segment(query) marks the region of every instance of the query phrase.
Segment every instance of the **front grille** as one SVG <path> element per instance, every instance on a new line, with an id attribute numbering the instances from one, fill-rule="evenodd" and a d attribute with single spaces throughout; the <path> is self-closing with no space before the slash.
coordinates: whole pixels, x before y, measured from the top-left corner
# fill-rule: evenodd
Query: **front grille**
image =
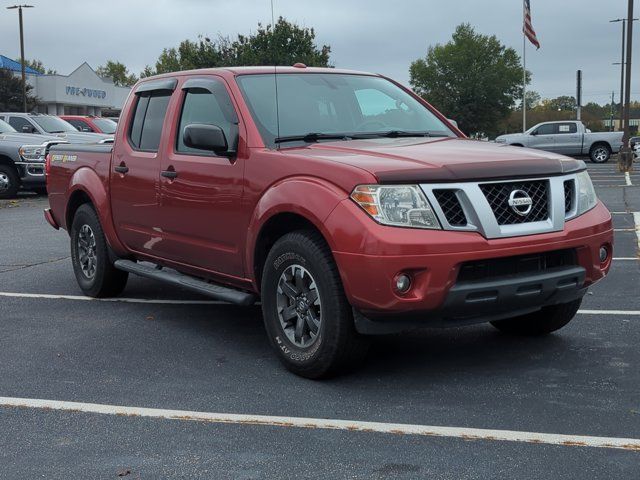
<path id="1" fill-rule="evenodd" d="M 571 266 L 577 265 L 577 258 L 575 250 L 571 249 L 566 249 L 526 255 L 473 261 L 463 263 L 460 268 L 457 280 L 458 283 L 476 281 L 508 276 L 513 275 L 543 273 L 547 270 L 558 267 Z"/>
<path id="2" fill-rule="evenodd" d="M 573 200 L 574 196 L 575 184 L 574 180 L 566 180 L 564 183 L 564 191 L 565 209 L 565 213 L 569 213 L 573 207 Z"/>
<path id="3" fill-rule="evenodd" d="M 443 212 L 448 223 L 452 226 L 462 227 L 467 225 L 467 219 L 457 196 L 455 190 L 434 190 L 433 192 Z"/>
<path id="4" fill-rule="evenodd" d="M 537 180 L 533 181 L 528 181 L 501 183 L 481 184 L 480 188 L 488 201 L 499 225 L 508 225 L 526 223 L 546 220 L 549 218 L 548 199 L 548 181 L 544 180 Z M 525 215 L 520 215 L 508 204 L 511 193 L 516 190 L 521 190 L 527 193 L 532 201 L 532 209 Z"/>

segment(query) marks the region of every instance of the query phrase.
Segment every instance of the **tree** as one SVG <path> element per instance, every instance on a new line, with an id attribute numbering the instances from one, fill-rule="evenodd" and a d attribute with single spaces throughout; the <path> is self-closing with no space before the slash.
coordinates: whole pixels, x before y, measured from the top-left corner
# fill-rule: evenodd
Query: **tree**
<path id="1" fill-rule="evenodd" d="M 20 78 L 15 76 L 13 72 L 7 69 L 0 69 L 0 111 L 4 111 L 8 112 L 15 111 L 22 111 L 23 107 L 23 99 L 22 82 Z M 33 110 L 36 106 L 38 99 L 31 94 L 33 87 L 27 83 L 26 87 L 27 95 L 27 107 L 28 111 Z"/>
<path id="2" fill-rule="evenodd" d="M 25 58 L 25 66 L 33 69 L 37 71 L 42 74 L 53 75 L 57 74 L 57 71 L 53 69 L 46 69 L 42 61 L 36 59 L 30 60 Z M 21 63 L 21 59 L 16 59 L 15 62 Z"/>
<path id="3" fill-rule="evenodd" d="M 137 77 L 133 74 L 130 73 L 125 65 L 116 61 L 108 60 L 105 65 L 99 66 L 96 70 L 97 74 L 102 77 L 107 77 L 111 78 L 116 86 L 121 86 L 126 87 L 131 86 L 138 81 Z"/>
<path id="4" fill-rule="evenodd" d="M 178 47 L 165 48 L 160 55 L 154 68 L 147 66 L 141 74 L 141 77 L 162 73 L 192 69 L 231 66 L 270 65 L 291 65 L 297 62 L 302 62 L 309 66 L 329 67 L 330 46 L 325 45 L 318 47 L 315 42 L 315 32 L 313 28 L 302 28 L 280 17 L 275 26 L 258 24 L 258 31 L 247 36 L 239 34 L 235 40 L 221 36 L 214 40 L 201 36 L 195 41 L 183 40 Z"/>
<path id="5" fill-rule="evenodd" d="M 410 67 L 410 82 L 416 92 L 427 100 L 449 117 L 455 119 L 463 130 L 469 133 L 482 132 L 488 134 L 495 134 L 498 128 L 498 123 L 509 115 L 512 107 L 522 98 L 522 65 L 516 51 L 501 44 L 496 36 L 479 35 L 469 24 L 461 24 L 456 28 L 451 41 L 444 45 L 439 44 L 429 47 L 426 57 L 413 62 Z M 530 77 L 527 73 L 527 84 Z"/>

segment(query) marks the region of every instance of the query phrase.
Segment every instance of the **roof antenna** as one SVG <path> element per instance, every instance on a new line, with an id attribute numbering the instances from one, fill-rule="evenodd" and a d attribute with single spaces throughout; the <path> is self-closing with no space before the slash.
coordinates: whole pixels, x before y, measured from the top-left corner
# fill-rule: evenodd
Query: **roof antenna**
<path id="1" fill-rule="evenodd" d="M 276 112 L 276 120 L 277 134 L 276 138 L 280 137 L 279 110 L 278 86 L 277 73 L 277 59 L 275 53 L 275 29 L 274 4 L 273 0 L 271 0 L 272 33 L 272 52 L 274 67 L 274 77 Z M 277 142 L 276 147 L 279 151 L 280 147 L 280 144 L 281 143 Z"/>

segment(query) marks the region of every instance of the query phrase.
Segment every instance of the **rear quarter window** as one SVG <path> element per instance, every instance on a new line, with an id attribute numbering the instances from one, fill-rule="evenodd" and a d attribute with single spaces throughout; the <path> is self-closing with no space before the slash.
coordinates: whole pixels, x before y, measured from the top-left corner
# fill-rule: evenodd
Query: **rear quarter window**
<path id="1" fill-rule="evenodd" d="M 165 116 L 171 95 L 169 92 L 153 93 L 146 95 L 139 95 L 136 102 L 132 123 L 129 132 L 129 143 L 136 149 L 144 151 L 157 152 L 160 142 Z"/>

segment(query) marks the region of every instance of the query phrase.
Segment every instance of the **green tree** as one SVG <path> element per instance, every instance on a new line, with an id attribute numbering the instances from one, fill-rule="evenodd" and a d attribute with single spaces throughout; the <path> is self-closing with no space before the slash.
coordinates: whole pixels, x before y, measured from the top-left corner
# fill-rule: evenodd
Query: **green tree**
<path id="1" fill-rule="evenodd" d="M 8 69 L 0 69 L 0 111 L 22 111 L 23 107 L 23 96 L 21 79 Z M 37 98 L 31 94 L 33 87 L 27 83 L 26 87 L 27 95 L 27 107 L 28 111 L 34 109 L 37 103 Z"/>
<path id="2" fill-rule="evenodd" d="M 105 65 L 99 66 L 96 70 L 97 74 L 102 77 L 107 77 L 111 78 L 116 86 L 131 86 L 139 80 L 134 74 L 130 73 L 125 65 L 116 61 L 108 60 Z"/>
<path id="3" fill-rule="evenodd" d="M 318 47 L 315 42 L 315 32 L 313 28 L 302 28 L 280 17 L 274 27 L 258 24 L 258 31 L 249 35 L 238 35 L 235 40 L 221 36 L 214 40 L 201 36 L 195 41 L 183 40 L 178 47 L 165 48 L 160 55 L 154 67 L 147 66 L 141 74 L 141 78 L 156 74 L 192 69 L 232 66 L 273 65 L 291 65 L 297 62 L 302 62 L 309 66 L 329 67 L 330 46 L 326 45 Z"/>
<path id="4" fill-rule="evenodd" d="M 471 133 L 481 132 L 491 135 L 497 132 L 499 122 L 509 116 L 512 108 L 522 96 L 522 67 L 519 56 L 513 48 L 508 48 L 501 44 L 497 37 L 478 34 L 469 24 L 461 24 L 456 29 L 449 43 L 429 47 L 426 57 L 413 62 L 410 67 L 410 82 L 416 92 L 448 116 L 456 120 L 464 132 Z"/>
<path id="5" fill-rule="evenodd" d="M 42 61 L 35 59 L 29 60 L 31 59 L 25 59 L 25 66 L 33 69 L 43 74 L 52 75 L 57 74 L 57 71 L 53 69 L 49 69 L 45 67 Z M 21 63 L 21 59 L 16 59 L 15 62 Z"/>

